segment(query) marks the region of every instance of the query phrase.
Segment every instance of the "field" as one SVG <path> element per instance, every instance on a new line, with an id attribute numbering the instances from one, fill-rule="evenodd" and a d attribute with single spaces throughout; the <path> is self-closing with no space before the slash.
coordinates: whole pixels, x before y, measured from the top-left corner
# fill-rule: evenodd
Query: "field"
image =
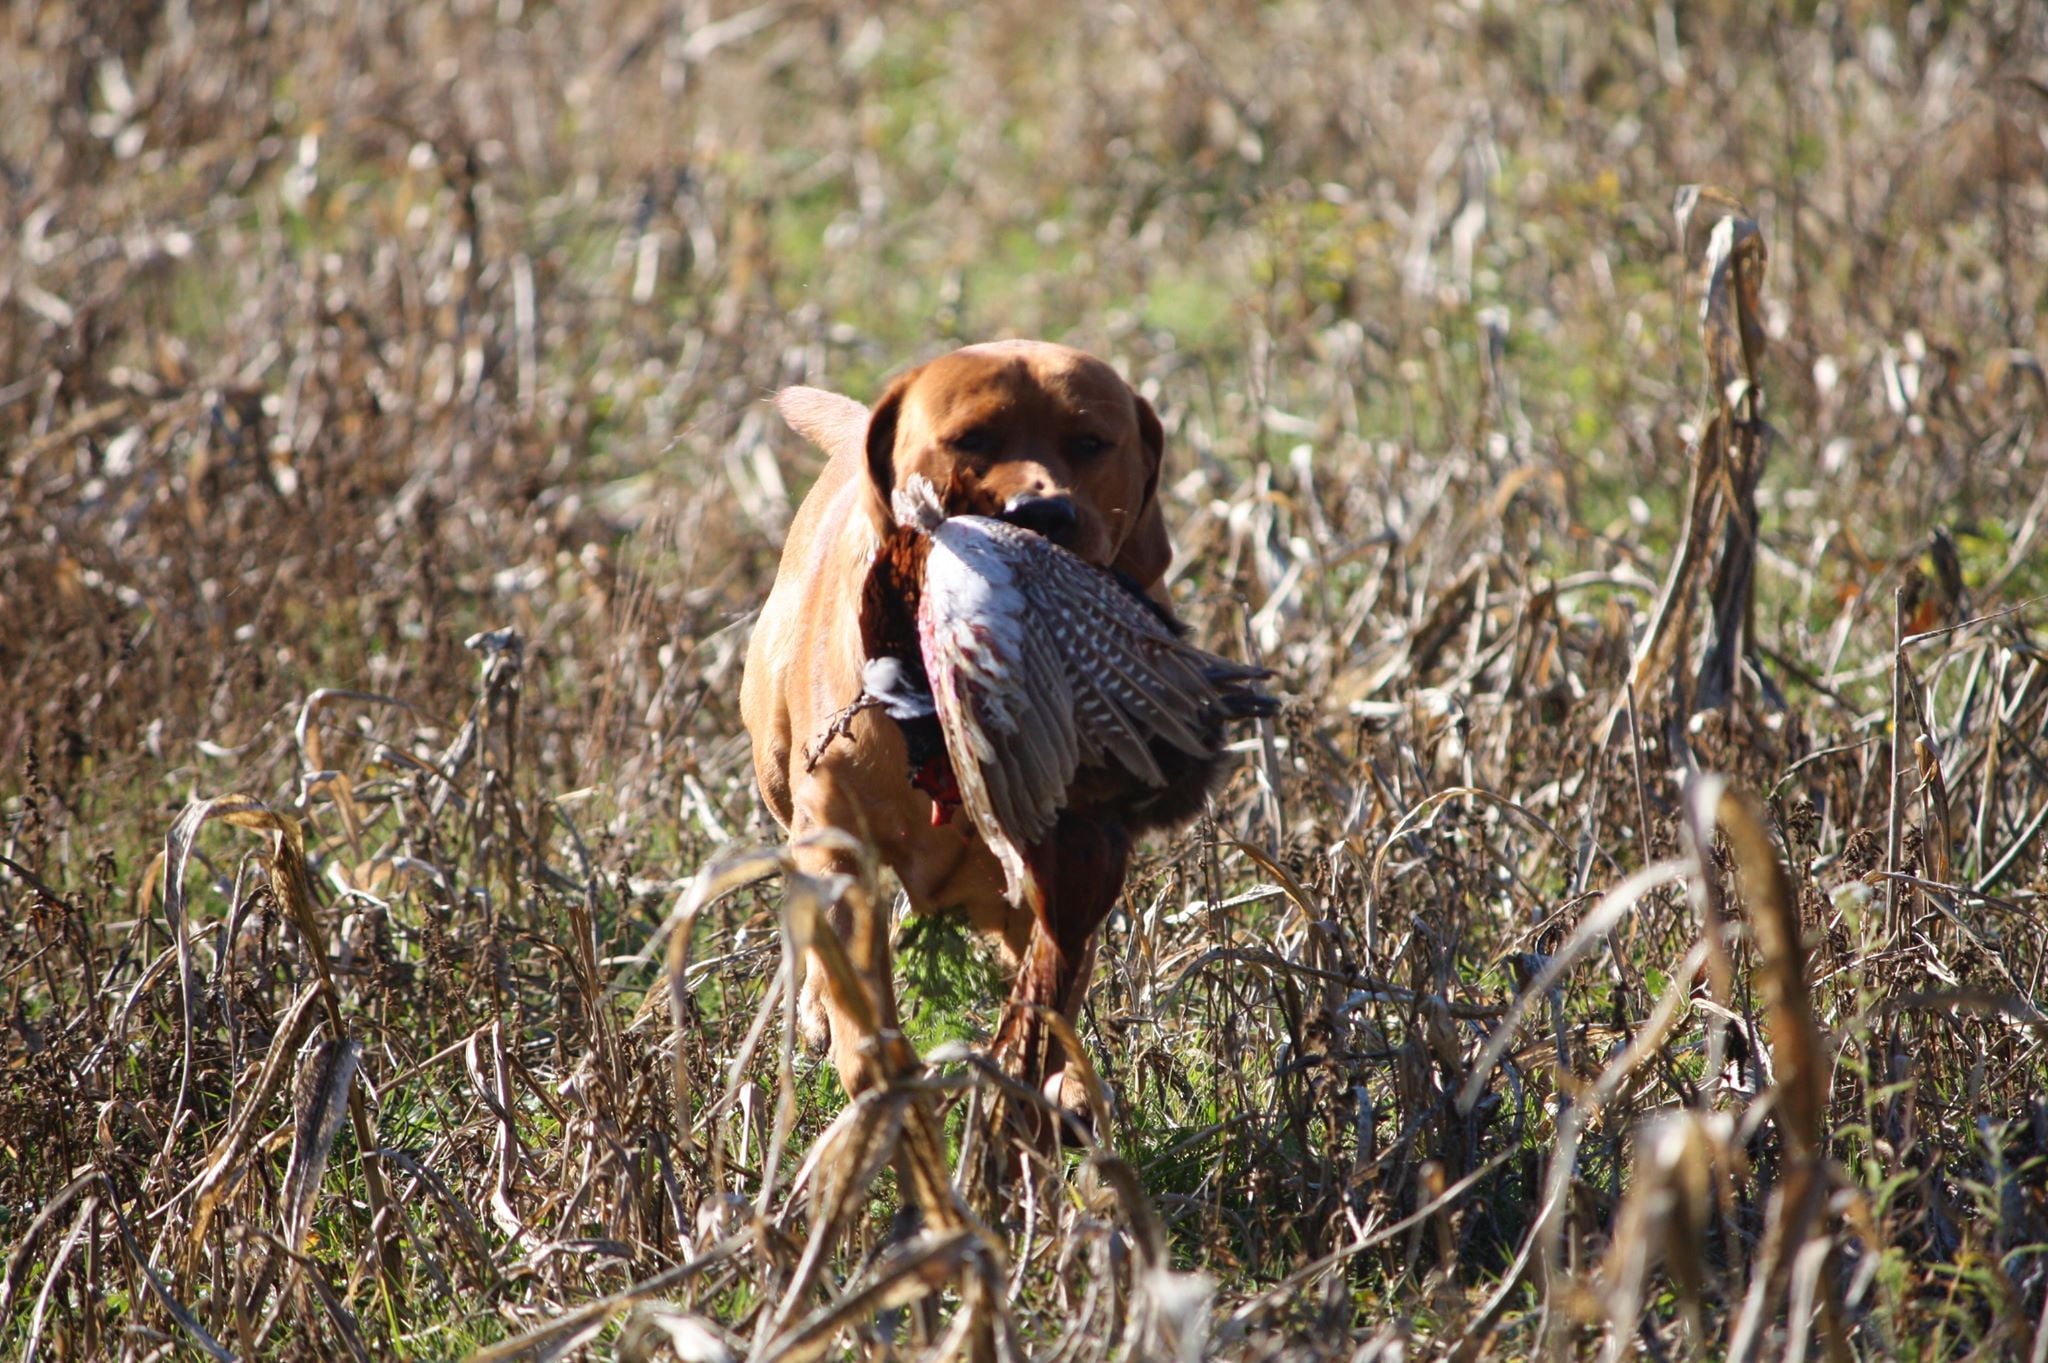
<path id="1" fill-rule="evenodd" d="M 0 1357 L 622 1357 L 1390 1360 L 1413 1357 L 2048 1358 L 2048 650 L 2048 6 L 2012 0 L 1400 5 L 1337 0 L 842 4 L 832 0 L 12 3 L 0 15 L 0 1237 Z M 1105 935 L 1081 1032 L 1100 1071 L 1098 1141 L 999 1193 L 971 1175 L 997 1082 L 978 1060 L 1002 998 L 990 964 L 955 924 L 899 921 L 893 961 L 921 1070 L 855 1108 L 785 1027 L 789 947 L 814 930 L 819 886 L 780 871 L 737 711 L 739 667 L 793 507 L 820 463 L 763 402 L 793 381 L 872 398 L 891 373 L 970 339 L 1058 338 L 1110 357 L 1165 418 L 1176 606 L 1212 648 L 1265 660 L 1288 703 L 1188 833 L 1151 842 Z M 901 1227 L 899 1168 L 959 1188 Z"/>

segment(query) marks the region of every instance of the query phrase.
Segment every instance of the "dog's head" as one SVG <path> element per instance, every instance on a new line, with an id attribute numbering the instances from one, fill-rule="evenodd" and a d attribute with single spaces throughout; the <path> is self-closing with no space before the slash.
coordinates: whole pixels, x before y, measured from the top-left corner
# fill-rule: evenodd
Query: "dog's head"
<path id="1" fill-rule="evenodd" d="M 913 370 L 893 381 L 871 412 L 865 441 L 872 514 L 886 528 L 890 492 L 913 474 L 924 474 L 942 492 L 948 513 L 991 516 L 1034 530 L 1096 565 L 1116 568 L 1147 588 L 1160 581 L 1172 552 L 1156 497 L 1163 457 L 1163 431 L 1153 408 L 1102 361 L 1077 350 L 1045 342 L 1013 341 L 966 347 Z"/>

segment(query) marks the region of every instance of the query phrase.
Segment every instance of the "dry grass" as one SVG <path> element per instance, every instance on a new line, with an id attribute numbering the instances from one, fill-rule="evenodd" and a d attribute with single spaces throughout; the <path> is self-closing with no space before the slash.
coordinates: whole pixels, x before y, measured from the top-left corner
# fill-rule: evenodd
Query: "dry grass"
<path id="1" fill-rule="evenodd" d="M 2048 1064 L 2040 1047 L 2048 824 L 2048 380 L 2035 353 L 2048 285 L 2048 10 L 2023 3 L 1838 3 L 1766 19 L 1739 5 L 1202 5 L 455 4 L 71 6 L 20 0 L 0 14 L 0 1069 L 0 1352 L 10 1357 L 561 1355 L 1336 1358 L 1432 1356 L 2048 1357 Z M 760 398 L 794 380 L 870 395 L 886 371 L 967 338 L 1049 334 L 1113 356 L 1168 419 L 1179 603 L 1204 637 L 1279 668 L 1291 703 L 1195 832 L 1152 848 L 1107 932 L 1084 1026 L 1107 1139 L 993 1199 L 978 1179 L 999 1082 L 979 1059 L 997 996 L 957 936 L 917 924 L 892 944 L 912 1035 L 877 1038 L 899 1083 L 848 1108 L 824 1064 L 790 1047 L 791 963 L 830 893 L 738 848 L 767 842 L 734 703 L 747 622 L 815 456 L 779 431 Z M 888 969 L 891 943 L 846 943 L 844 970 Z M 890 1236 L 907 1189 L 925 1221 Z"/>

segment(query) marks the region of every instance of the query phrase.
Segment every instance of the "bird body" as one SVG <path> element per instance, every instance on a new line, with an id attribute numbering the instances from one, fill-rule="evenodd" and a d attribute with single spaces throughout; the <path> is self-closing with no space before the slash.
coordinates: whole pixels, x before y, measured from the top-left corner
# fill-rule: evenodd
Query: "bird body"
<path id="1" fill-rule="evenodd" d="M 1185 821 L 1200 809 L 1220 757 L 1226 721 L 1272 714 L 1277 704 L 1252 684 L 1269 673 L 1205 652 L 1183 639 L 1170 616 L 1131 586 L 1030 531 L 988 516 L 947 516 L 931 483 L 914 476 L 893 497 L 897 528 L 879 549 L 863 597 L 861 626 L 867 657 L 858 707 L 877 706 L 899 722 L 911 756 L 911 781 L 934 796 L 936 822 L 949 814 L 946 795 L 957 802 L 1004 868 L 1008 898 L 1044 918 L 1051 843 L 1085 821 L 1119 828 L 1119 863 L 1132 834 Z"/>

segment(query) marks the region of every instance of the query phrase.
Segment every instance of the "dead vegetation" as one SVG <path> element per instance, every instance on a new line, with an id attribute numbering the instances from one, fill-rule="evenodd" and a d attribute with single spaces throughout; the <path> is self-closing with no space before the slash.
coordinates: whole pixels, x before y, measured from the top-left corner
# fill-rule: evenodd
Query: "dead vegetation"
<path id="1" fill-rule="evenodd" d="M 2048 19 L 2038 5 L 1845 3 L 1762 22 L 1745 6 L 1130 6 L 535 5 L 77 6 L 24 0 L 0 15 L 0 941 L 0 1352 L 10 1357 L 301 1356 L 940 1357 L 2035 1357 L 2048 1353 L 2048 1069 L 2039 1046 L 2048 864 L 2047 385 L 2037 352 L 2048 259 Z M 890 891 L 807 882 L 762 842 L 735 698 L 745 628 L 812 460 L 759 399 L 793 380 L 849 388 L 963 338 L 1046 333 L 1113 355 L 1169 421 L 1179 601 L 1205 639 L 1278 668 L 1291 704 L 1193 835 L 1152 849 L 1105 934 L 1085 1025 L 1102 1140 L 992 1196 L 988 1111 L 1009 1093 L 980 1056 L 998 994 L 943 930 L 825 948 L 841 970 L 908 974 L 909 1035 L 875 1037 L 897 1083 L 847 1107 L 783 1008 L 825 895 Z"/>

